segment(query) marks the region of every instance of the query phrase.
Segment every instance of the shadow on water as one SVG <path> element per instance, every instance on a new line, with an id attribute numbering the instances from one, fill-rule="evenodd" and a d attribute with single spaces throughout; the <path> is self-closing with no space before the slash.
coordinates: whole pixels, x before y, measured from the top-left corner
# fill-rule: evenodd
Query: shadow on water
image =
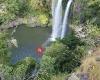
<path id="1" fill-rule="evenodd" d="M 33 27 L 29 27 L 26 25 L 20 25 L 16 30 L 16 31 L 13 35 L 14 38 L 17 39 L 18 44 L 18 48 L 14 47 L 11 48 L 11 52 L 12 54 L 11 59 L 11 63 L 15 64 L 17 62 L 20 60 L 24 59 L 26 57 L 32 57 L 38 62 L 39 62 L 41 58 L 42 57 L 38 55 L 36 51 L 37 48 L 43 46 L 41 45 L 45 43 L 45 42 L 49 37 L 51 33 L 51 29 L 49 28 L 36 27 L 32 28 Z M 9 33 L 11 33 L 13 29 L 9 29 Z"/>

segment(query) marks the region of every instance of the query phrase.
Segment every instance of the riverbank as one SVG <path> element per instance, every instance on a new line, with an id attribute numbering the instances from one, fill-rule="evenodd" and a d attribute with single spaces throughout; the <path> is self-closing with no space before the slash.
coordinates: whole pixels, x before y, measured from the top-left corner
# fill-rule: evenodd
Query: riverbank
<path id="1" fill-rule="evenodd" d="M 1 32 L 3 29 L 7 29 L 12 28 L 19 25 L 24 24 L 29 25 L 31 27 L 44 26 L 42 27 L 50 26 L 49 22 L 45 23 L 41 23 L 37 17 L 28 17 L 26 18 L 17 18 L 14 20 L 7 22 L 6 22 L 1 25 L 0 24 L 0 28 Z"/>

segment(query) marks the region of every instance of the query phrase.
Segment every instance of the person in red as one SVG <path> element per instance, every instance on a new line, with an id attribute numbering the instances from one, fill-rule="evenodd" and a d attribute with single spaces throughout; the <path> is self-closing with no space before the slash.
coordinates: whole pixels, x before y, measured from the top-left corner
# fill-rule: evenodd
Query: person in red
<path id="1" fill-rule="evenodd" d="M 43 55 L 44 49 L 43 47 L 38 47 L 36 50 L 37 54 L 42 55 Z"/>

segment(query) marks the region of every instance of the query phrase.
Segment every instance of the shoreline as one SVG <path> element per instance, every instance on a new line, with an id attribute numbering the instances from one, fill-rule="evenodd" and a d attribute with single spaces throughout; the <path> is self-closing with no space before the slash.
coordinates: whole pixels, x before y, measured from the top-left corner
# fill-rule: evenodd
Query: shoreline
<path id="1" fill-rule="evenodd" d="M 1 25 L 0 26 L 0 31 L 4 31 L 2 30 L 7 29 L 13 28 L 19 25 L 25 24 L 26 25 L 30 25 L 30 27 L 35 27 L 42 26 L 46 26 L 44 27 L 48 26 L 48 24 L 46 25 L 47 24 L 44 25 L 39 23 L 36 17 L 32 17 L 30 18 L 16 18 L 16 19 L 5 23 Z"/>

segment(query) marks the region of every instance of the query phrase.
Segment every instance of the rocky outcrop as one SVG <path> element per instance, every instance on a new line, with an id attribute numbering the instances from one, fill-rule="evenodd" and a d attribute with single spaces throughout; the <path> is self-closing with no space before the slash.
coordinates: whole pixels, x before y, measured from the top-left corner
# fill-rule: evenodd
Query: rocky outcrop
<path id="1" fill-rule="evenodd" d="M 89 80 L 89 77 L 87 73 L 73 73 L 66 79 L 64 80 Z"/>
<path id="2" fill-rule="evenodd" d="M 31 28 L 32 27 L 41 26 L 46 26 L 41 24 L 40 25 L 39 19 L 38 21 L 37 17 L 32 17 L 28 18 L 17 18 L 16 20 L 10 21 L 5 23 L 0 26 L 0 29 L 6 29 L 10 28 L 23 24 L 29 24 Z"/>
<path id="3" fill-rule="evenodd" d="M 70 74 L 72 75 L 66 80 L 80 80 L 75 73 Z"/>

